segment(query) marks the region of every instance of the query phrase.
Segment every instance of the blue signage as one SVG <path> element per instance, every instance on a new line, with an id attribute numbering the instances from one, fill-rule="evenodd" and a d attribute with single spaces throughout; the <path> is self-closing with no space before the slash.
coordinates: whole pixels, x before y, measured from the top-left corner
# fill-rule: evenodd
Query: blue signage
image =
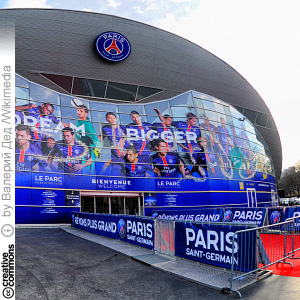
<path id="1" fill-rule="evenodd" d="M 187 210 L 160 210 L 156 211 L 156 215 L 155 216 L 159 219 L 180 220 L 192 221 L 205 222 L 221 222 L 222 220 L 223 212 L 223 208 L 217 208 L 215 209 L 209 209 Z"/>
<path id="2" fill-rule="evenodd" d="M 245 233 L 237 235 L 233 241 L 234 232 L 245 228 L 241 226 L 218 226 L 206 225 L 199 223 L 193 223 L 175 222 L 175 254 L 180 257 L 208 264 L 226 268 L 231 268 L 231 264 L 234 263 L 236 269 L 245 272 L 256 269 L 256 253 L 255 249 L 256 241 L 256 236 L 255 231 L 250 232 L 246 235 Z M 232 258 L 232 251 L 234 255 Z"/>
<path id="3" fill-rule="evenodd" d="M 109 31 L 110 32 L 105 32 L 100 35 L 96 40 L 96 48 L 99 54 L 105 59 L 110 61 L 117 62 L 125 60 L 130 54 L 131 50 L 131 46 L 130 43 L 126 37 L 120 33 Z"/>
<path id="4" fill-rule="evenodd" d="M 298 230 L 300 229 L 300 207 L 298 206 L 296 207 L 286 207 L 285 210 L 285 214 L 284 221 L 285 221 L 290 218 L 299 218 L 294 220 L 295 224 L 295 229 Z"/>
<path id="5" fill-rule="evenodd" d="M 154 220 L 147 218 L 143 218 L 131 216 L 118 216 L 118 222 L 117 226 L 118 238 L 124 241 L 140 246 L 150 249 L 154 249 L 154 236 L 155 232 L 154 227 Z"/>
<path id="6" fill-rule="evenodd" d="M 249 208 L 243 207 L 245 208 L 226 208 L 224 213 L 223 222 L 242 223 L 255 224 L 258 226 L 263 226 L 266 212 L 266 208 Z"/>
<path id="7" fill-rule="evenodd" d="M 72 221 L 72 226 L 89 232 L 107 237 L 117 239 L 117 220 L 116 216 L 110 215 L 91 214 L 87 213 L 77 213 L 73 212 L 71 217 Z"/>
<path id="8" fill-rule="evenodd" d="M 154 249 L 154 236 L 155 232 L 154 227 L 154 223 L 153 219 L 143 218 L 130 216 L 118 215 L 93 214 L 85 213 L 78 213 L 72 212 L 72 226 L 92 233 L 104 236 L 115 239 L 117 239 L 150 249 Z"/>

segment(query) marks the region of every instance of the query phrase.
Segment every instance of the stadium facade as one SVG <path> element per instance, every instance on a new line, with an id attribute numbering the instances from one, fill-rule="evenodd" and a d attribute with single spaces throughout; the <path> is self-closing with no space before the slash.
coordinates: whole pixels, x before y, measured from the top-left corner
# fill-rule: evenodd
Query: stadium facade
<path id="1" fill-rule="evenodd" d="M 0 11 L 2 24 L 15 21 L 16 62 L 16 223 L 53 223 L 70 222 L 70 211 L 99 213 L 151 215 L 156 209 L 166 209 L 237 206 L 269 206 L 277 203 L 276 179 L 280 177 L 282 160 L 280 138 L 273 119 L 263 100 L 249 83 L 230 66 L 206 50 L 180 37 L 151 26 L 123 18 L 108 15 L 74 11 L 48 9 L 9 9 Z"/>

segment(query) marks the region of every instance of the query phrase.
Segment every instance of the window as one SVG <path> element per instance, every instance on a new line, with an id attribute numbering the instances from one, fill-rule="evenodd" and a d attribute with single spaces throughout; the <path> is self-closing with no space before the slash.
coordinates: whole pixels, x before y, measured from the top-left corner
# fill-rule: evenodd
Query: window
<path id="1" fill-rule="evenodd" d="M 267 125 L 269 116 L 265 114 L 261 113 L 257 113 L 256 124 L 260 126 L 266 127 Z"/>
<path id="2" fill-rule="evenodd" d="M 257 112 L 247 109 L 244 109 L 244 114 L 253 124 L 255 123 L 255 119 L 256 119 Z"/>

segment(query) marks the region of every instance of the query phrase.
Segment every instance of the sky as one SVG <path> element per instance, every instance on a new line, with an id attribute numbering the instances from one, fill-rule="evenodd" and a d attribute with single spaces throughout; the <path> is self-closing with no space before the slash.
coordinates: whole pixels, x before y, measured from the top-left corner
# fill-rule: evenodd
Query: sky
<path id="1" fill-rule="evenodd" d="M 32 0 L 0 0 L 0 8 L 49 8 L 68 9 L 102 13 L 114 15 L 138 21 L 160 28 L 178 35 L 191 41 L 216 55 L 234 68 L 252 85 L 265 101 L 272 114 L 278 129 L 281 139 L 283 155 L 283 169 L 293 166 L 300 158 L 300 33 L 300 0 L 294 0 L 155 0 Z"/>

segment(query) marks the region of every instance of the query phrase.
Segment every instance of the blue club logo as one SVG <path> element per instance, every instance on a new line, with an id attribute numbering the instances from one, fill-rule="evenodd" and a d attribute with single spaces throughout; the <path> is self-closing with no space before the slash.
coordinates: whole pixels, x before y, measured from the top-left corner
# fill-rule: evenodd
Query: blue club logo
<path id="1" fill-rule="evenodd" d="M 118 223 L 118 233 L 121 238 L 126 238 L 126 222 L 122 219 L 120 219 Z"/>
<path id="2" fill-rule="evenodd" d="M 72 224 L 76 223 L 75 222 L 75 217 L 73 213 L 72 215 Z"/>
<path id="3" fill-rule="evenodd" d="M 129 55 L 131 51 L 131 47 L 130 43 L 126 37 L 116 32 L 108 31 L 110 32 L 105 32 L 98 36 L 96 40 L 96 48 L 99 54 L 105 59 L 110 61 L 117 62 L 125 60 Z"/>
<path id="4" fill-rule="evenodd" d="M 229 210 L 226 210 L 223 218 L 223 222 L 229 222 L 231 221 L 233 216 L 233 212 L 232 211 L 228 209 Z"/>
<path id="5" fill-rule="evenodd" d="M 280 223 L 281 221 L 281 214 L 280 212 L 276 210 L 275 212 L 274 210 L 270 216 L 270 220 L 272 225 L 273 224 Z"/>

